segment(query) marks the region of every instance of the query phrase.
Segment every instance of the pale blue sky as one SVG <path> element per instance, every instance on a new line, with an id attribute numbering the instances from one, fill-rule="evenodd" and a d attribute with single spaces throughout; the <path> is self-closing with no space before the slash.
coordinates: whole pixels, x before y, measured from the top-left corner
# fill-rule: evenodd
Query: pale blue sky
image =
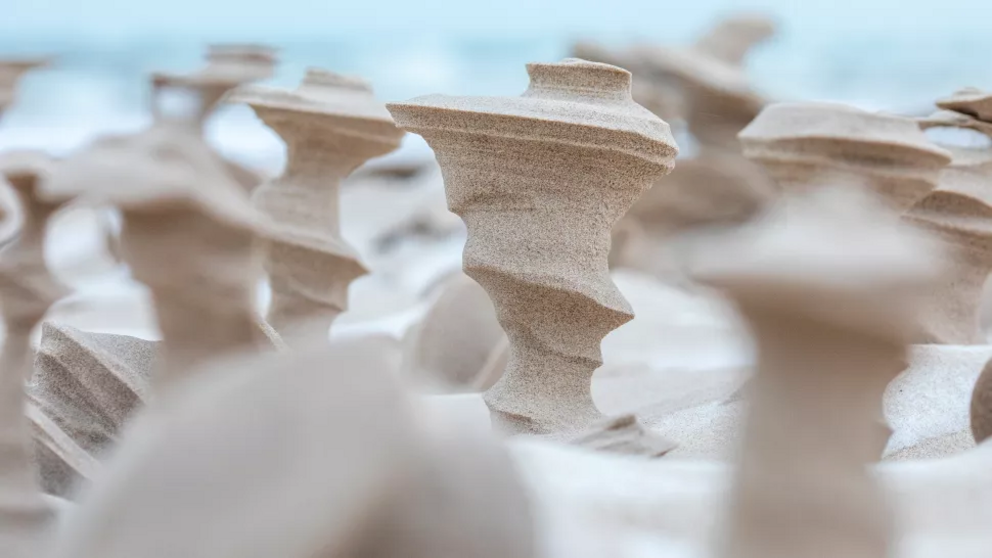
<path id="1" fill-rule="evenodd" d="M 837 34 L 885 30 L 889 33 L 906 34 L 922 29 L 938 34 L 954 31 L 966 33 L 988 32 L 992 14 L 992 0 L 733 0 L 497 0 L 141 0 L 0 0 L 0 34 L 79 34 L 112 37 L 152 33 L 221 36 L 259 36 L 278 37 L 336 35 L 375 32 L 461 33 L 490 36 L 579 33 L 677 36 L 694 31 L 722 11 L 758 9 L 776 13 L 794 33 Z"/>

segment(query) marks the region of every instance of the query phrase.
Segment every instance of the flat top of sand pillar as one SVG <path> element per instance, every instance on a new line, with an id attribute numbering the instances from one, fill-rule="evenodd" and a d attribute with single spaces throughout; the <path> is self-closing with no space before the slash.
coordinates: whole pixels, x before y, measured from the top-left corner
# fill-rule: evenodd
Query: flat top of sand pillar
<path id="1" fill-rule="evenodd" d="M 365 127 L 367 135 L 393 148 L 397 147 L 405 132 L 397 128 L 384 104 L 375 97 L 371 85 L 362 78 L 342 75 L 318 68 L 310 68 L 299 85 L 294 91 L 264 86 L 244 86 L 230 93 L 225 100 L 229 102 L 245 103 L 258 111 L 285 113 L 285 116 L 333 117 L 328 123 L 342 127 L 348 124 Z M 300 124 L 306 123 L 306 119 L 300 118 Z"/>
<path id="2" fill-rule="evenodd" d="M 949 163 L 952 158 L 948 152 L 931 142 L 912 118 L 866 111 L 846 105 L 833 103 L 803 102 L 799 103 L 777 103 L 766 107 L 753 122 L 739 133 L 739 137 L 745 150 L 774 146 L 775 150 L 785 156 L 789 155 L 799 158 L 816 156 L 846 158 L 868 165 L 890 165 L 896 163 L 924 168 L 939 168 Z M 820 148 L 791 149 L 788 143 L 803 141 L 820 141 Z"/>
<path id="3" fill-rule="evenodd" d="M 431 130 L 464 131 L 511 139 L 539 140 L 622 152 L 642 158 L 650 163 L 669 168 L 673 166 L 677 148 L 668 124 L 646 109 L 634 102 L 631 96 L 631 73 L 619 67 L 572 58 L 556 63 L 531 63 L 526 66 L 531 81 L 528 89 L 520 97 L 503 97 L 426 95 L 401 103 L 391 103 L 387 105 L 399 125 L 418 133 Z"/>

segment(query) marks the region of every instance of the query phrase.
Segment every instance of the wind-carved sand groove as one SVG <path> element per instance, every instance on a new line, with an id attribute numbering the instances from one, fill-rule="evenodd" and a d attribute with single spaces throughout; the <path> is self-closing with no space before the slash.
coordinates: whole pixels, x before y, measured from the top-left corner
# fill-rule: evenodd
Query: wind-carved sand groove
<path id="1" fill-rule="evenodd" d="M 387 106 L 400 127 L 422 135 L 434 150 L 443 173 L 449 208 L 463 219 L 469 232 L 463 258 L 464 271 L 487 290 L 511 345 L 507 370 L 485 397 L 497 428 L 511 433 L 568 434 L 584 428 L 602 417 L 590 398 L 592 372 L 602 364 L 600 343 L 605 335 L 633 318 L 633 311 L 612 282 L 608 268 L 611 229 L 645 189 L 672 169 L 677 149 L 667 124 L 631 100 L 631 73 L 618 67 L 568 58 L 558 64 L 529 64 L 530 87 L 518 98 L 426 96 Z"/>
<path id="2" fill-rule="evenodd" d="M 273 293 L 267 320 L 284 336 L 299 324 L 304 330 L 295 333 L 326 333 L 334 319 L 347 308 L 348 287 L 353 280 L 367 272 L 352 248 L 340 237 L 339 183 L 368 159 L 388 153 L 398 147 L 403 134 L 394 124 L 384 105 L 376 100 L 368 83 L 358 78 L 342 76 L 321 69 L 309 69 L 300 86 L 294 92 L 258 87 L 241 89 L 231 94 L 230 101 L 249 104 L 261 120 L 281 137 L 287 145 L 287 163 L 283 175 L 260 186 L 253 195 L 254 206 L 275 223 L 277 231 L 264 240 L 265 264 Z"/>
<path id="3" fill-rule="evenodd" d="M 34 428 L 37 456 L 44 488 L 48 493 L 69 497 L 82 480 L 90 480 L 100 467 L 99 461 L 117 442 L 119 433 L 126 421 L 148 398 L 148 381 L 156 353 L 156 342 L 125 336 L 85 332 L 65 325 L 45 322 L 42 327 L 41 343 L 35 358 L 34 375 L 28 390 L 29 400 L 27 412 Z"/>
<path id="4" fill-rule="evenodd" d="M 982 340 L 982 332 L 973 330 L 971 326 L 980 327 L 981 316 L 974 313 L 971 305 L 982 296 L 983 285 L 992 262 L 992 229 L 988 225 L 988 219 L 992 214 L 992 201 L 986 192 L 992 176 L 992 152 L 987 148 L 950 147 L 955 159 L 945 172 L 945 181 L 948 187 L 944 185 L 919 204 L 917 217 L 924 218 L 929 226 L 938 230 L 951 242 L 962 248 L 958 262 L 960 278 L 944 289 L 951 303 L 941 305 L 939 309 L 947 313 L 946 320 L 951 320 L 958 325 L 957 338 L 978 342 Z M 919 120 L 922 128 L 956 128 L 974 130 L 992 139 L 992 93 L 972 88 L 965 88 L 946 98 L 938 100 L 936 104 L 941 110 L 926 118 Z M 992 435 L 992 366 L 986 364 L 974 387 L 970 404 L 970 426 L 975 443 L 981 443 Z M 940 216 L 941 210 L 950 214 Z"/>

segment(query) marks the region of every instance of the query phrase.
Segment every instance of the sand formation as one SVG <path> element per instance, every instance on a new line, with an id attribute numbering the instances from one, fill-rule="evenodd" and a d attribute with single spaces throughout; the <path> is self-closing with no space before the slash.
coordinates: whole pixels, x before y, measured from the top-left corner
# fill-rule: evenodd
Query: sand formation
<path id="1" fill-rule="evenodd" d="M 347 308 L 348 286 L 356 278 L 367 272 L 354 251 L 340 236 L 339 215 L 339 188 L 341 180 L 366 161 L 396 149 L 402 136 L 383 105 L 374 99 L 370 85 L 360 78 L 343 76 L 319 69 L 310 69 L 296 91 L 286 91 L 258 86 L 237 91 L 229 100 L 249 104 L 264 123 L 278 133 L 287 145 L 287 163 L 283 175 L 265 184 L 254 193 L 254 205 L 275 223 L 275 233 L 265 238 L 265 264 L 273 294 L 267 320 L 285 337 L 325 335 L 335 317 Z M 293 331 L 299 325 L 304 331 Z"/>
<path id="2" fill-rule="evenodd" d="M 643 44 L 623 50 L 613 50 L 592 42 L 582 41 L 573 46 L 573 54 L 579 58 L 622 66 L 634 74 L 633 95 L 635 101 L 667 120 L 690 119 L 692 94 L 684 88 L 687 83 L 699 84 L 708 89 L 708 84 L 719 83 L 719 77 L 707 81 L 705 73 L 715 69 L 717 75 L 742 77 L 742 67 L 748 53 L 756 46 L 774 35 L 776 26 L 772 20 L 758 14 L 736 14 L 720 20 L 688 47 L 662 46 Z M 718 115 L 712 114 L 706 117 L 716 119 Z M 747 82 L 739 79 L 733 85 Z"/>
<path id="3" fill-rule="evenodd" d="M 281 345 L 277 335 L 258 317 L 253 304 L 255 283 L 260 271 L 252 247 L 259 224 L 242 189 L 225 172 L 215 154 L 187 129 L 163 123 L 132 136 L 102 138 L 81 152 L 58 164 L 40 187 L 42 197 L 59 203 L 78 196 L 95 203 L 117 207 L 123 215 L 122 252 L 134 278 L 149 287 L 162 339 L 159 343 L 127 336 L 87 333 L 54 323 L 43 328 L 27 410 L 35 431 L 36 449 L 44 487 L 54 494 L 70 495 L 81 482 L 94 478 L 123 425 L 154 393 L 183 382 L 193 366 L 224 354 Z"/>
<path id="4" fill-rule="evenodd" d="M 939 187 L 913 208 L 910 217 L 919 225 L 936 231 L 959 252 L 956 271 L 948 283 L 942 286 L 932 305 L 932 330 L 927 332 L 935 343 L 982 344 L 985 337 L 980 330 L 980 302 L 983 286 L 992 268 L 992 229 L 985 221 L 992 211 L 992 198 L 986 190 L 992 175 L 992 150 L 949 147 L 953 156 L 951 163 L 943 173 Z M 970 128 L 988 134 L 992 128 L 975 115 L 983 114 L 983 108 L 987 103 L 987 95 L 973 90 L 965 90 L 949 98 L 936 102 L 944 110 L 920 122 L 924 128 L 943 127 Z"/>
<path id="5" fill-rule="evenodd" d="M 207 65 L 199 70 L 188 73 L 155 72 L 151 76 L 152 91 L 151 108 L 154 118 L 159 121 L 167 121 L 191 127 L 201 134 L 207 121 L 216 110 L 224 97 L 230 90 L 242 85 L 272 77 L 276 63 L 276 50 L 263 45 L 245 44 L 218 44 L 209 47 L 207 53 Z M 226 170 L 244 188 L 250 192 L 263 181 L 259 174 L 235 162 L 224 160 Z M 193 97 L 179 100 L 178 107 L 169 107 L 167 94 L 171 91 L 177 91 Z M 187 106 L 191 100 L 193 107 Z"/>
<path id="6" fill-rule="evenodd" d="M 198 137 L 182 128 L 161 124 L 132 136 L 104 138 L 63 163 L 45 184 L 45 195 L 55 199 L 85 194 L 91 199 L 119 208 L 123 216 L 122 248 L 133 277 L 150 288 L 162 337 L 161 368 L 153 380 L 163 388 L 182 380 L 191 367 L 214 356 L 262 344 L 266 338 L 254 312 L 254 292 L 258 265 L 251 246 L 261 223 L 244 194 Z"/>
<path id="7" fill-rule="evenodd" d="M 0 252 L 0 303 L 5 332 L 0 357 L 0 444 L 0 544 L 5 554 L 16 558 L 37 556 L 55 516 L 55 510 L 43 496 L 38 481 L 32 451 L 30 427 L 24 412 L 25 404 L 24 384 L 31 374 L 32 351 L 30 341 L 31 332 L 44 316 L 50 305 L 66 294 L 65 289 L 48 271 L 44 258 L 46 224 L 60 204 L 46 202 L 39 198 L 38 187 L 50 171 L 51 161 L 43 154 L 32 152 L 9 152 L 0 157 L 0 173 L 17 194 L 22 208 L 22 224 L 17 238 Z"/>
<path id="8" fill-rule="evenodd" d="M 989 231 L 984 219 L 992 202 L 986 189 L 992 176 L 992 149 L 953 146 L 949 148 L 954 158 L 939 189 L 919 206 L 914 214 L 923 224 L 935 228 L 961 251 L 958 274 L 943 290 L 947 302 L 943 308 L 958 327 L 947 334 L 960 342 L 980 343 L 985 336 L 979 331 L 981 304 L 975 302 L 980 296 L 990 270 Z M 937 101 L 938 112 L 919 121 L 924 128 L 948 128 L 971 129 L 992 140 L 992 94 L 973 88 L 964 88 L 950 97 Z M 974 389 L 970 408 L 972 433 L 976 442 L 980 442 L 992 435 L 992 372 L 987 364 Z"/>
<path id="9" fill-rule="evenodd" d="M 631 73 L 616 67 L 569 58 L 557 64 L 529 64 L 530 87 L 518 98 L 427 96 L 387 106 L 400 127 L 421 135 L 434 150 L 441 166 L 450 209 L 463 218 L 469 231 L 463 258 L 465 272 L 488 291 L 511 345 L 510 359 L 503 377 L 485 395 L 496 427 L 511 433 L 558 434 L 577 431 L 601 419 L 590 395 L 590 379 L 601 362 L 600 340 L 634 316 L 608 276 L 610 228 L 653 181 L 671 170 L 677 149 L 667 124 L 631 100 Z"/>
<path id="10" fill-rule="evenodd" d="M 45 66 L 50 62 L 46 59 L 42 58 L 0 58 L 0 116 L 2 116 L 5 110 L 17 100 L 17 91 L 18 83 L 25 73 L 33 69 Z"/>
<path id="11" fill-rule="evenodd" d="M 538 543 L 523 486 L 503 450 L 492 441 L 449 425 L 439 431 L 420 431 L 415 413 L 389 373 L 385 358 L 375 344 L 367 341 L 333 349 L 321 348 L 218 363 L 158 407 L 152 406 L 133 424 L 120 454 L 110 462 L 107 478 L 92 487 L 51 556 L 81 558 L 201 556 L 288 557 L 405 556 L 409 557 L 468 556 L 487 558 L 532 558 Z M 178 483 L 186 488 L 176 493 L 161 489 Z"/>
<path id="12" fill-rule="evenodd" d="M 838 556 L 881 557 L 890 555 L 891 521 L 878 487 L 865 468 L 878 457 L 881 447 L 877 419 L 885 386 L 905 367 L 907 343 L 915 332 L 914 321 L 920 302 L 941 274 L 938 243 L 902 224 L 869 194 L 854 191 L 823 191 L 785 203 L 778 218 L 746 228 L 709 260 L 699 264 L 698 274 L 706 283 L 726 291 L 739 306 L 755 335 L 758 352 L 756 375 L 747 395 L 750 403 L 724 556 L 745 557 L 774 556 L 822 556 L 826 549 Z M 800 248 L 811 241 L 820 244 L 815 252 Z"/>
<path id="13" fill-rule="evenodd" d="M 969 444 L 959 444 L 970 388 L 992 348 L 946 344 L 975 342 L 976 287 L 984 269 L 986 160 L 964 150 L 937 148 L 910 119 L 815 103 L 771 104 L 741 133 L 743 155 L 729 139 L 764 102 L 744 94 L 735 99 L 708 60 L 739 67 L 746 45 L 769 33 L 760 21 L 739 20 L 699 41 L 693 54 L 659 54 L 656 61 L 686 94 L 686 120 L 703 147 L 688 176 L 715 188 L 660 203 L 656 222 L 639 215 L 630 235 L 669 235 L 719 224 L 726 229 L 757 214 L 754 223 L 702 237 L 692 251 L 697 278 L 728 296 L 748 323 L 757 349 L 754 380 L 733 402 L 706 392 L 712 370 L 671 371 L 649 366 L 623 379 L 646 404 L 678 377 L 698 377 L 667 413 L 712 413 L 705 429 L 742 428 L 740 455 L 732 463 L 665 457 L 679 440 L 649 435 L 629 408 L 605 418 L 593 401 L 590 379 L 603 360 L 601 340 L 633 317 L 631 307 L 608 271 L 611 229 L 652 183 L 664 190 L 677 150 L 667 124 L 633 102 L 631 74 L 618 67 L 576 59 L 528 65 L 531 84 L 521 97 L 424 97 L 388 106 L 399 127 L 421 134 L 436 152 L 449 205 L 469 228 L 463 270 L 443 287 L 435 304 L 407 321 L 408 344 L 400 366 L 398 341 L 354 328 L 328 343 L 329 324 L 346 306 L 348 284 L 364 269 L 342 239 L 337 186 L 358 164 L 397 145 L 401 133 L 364 82 L 312 69 L 294 92 L 244 87 L 230 98 L 247 103 L 288 144 L 286 173 L 257 191 L 256 206 L 199 134 L 203 119 L 225 90 L 271 72 L 272 57 L 238 48 L 213 50 L 210 77 L 175 81 L 202 94 L 199 111 L 177 119 L 165 112 L 144 132 L 98 140 L 57 164 L 34 152 L 0 155 L 0 172 L 20 201 L 19 235 L 0 252 L 0 306 L 6 327 L 0 370 L 0 542 L 26 557 L 285 556 L 466 556 L 522 558 L 757 557 L 974 557 L 992 548 L 992 452 L 988 437 L 992 371 L 973 390 Z M 162 342 L 96 333 L 44 322 L 30 386 L 30 331 L 64 292 L 44 264 L 45 223 L 59 205 L 79 198 L 122 211 L 121 257 L 152 295 Z M 921 123 L 985 130 L 989 113 L 985 94 L 971 90 L 941 104 L 945 111 Z M 780 203 L 766 207 L 711 195 L 715 189 L 735 190 L 758 165 L 775 178 Z M 255 313 L 254 300 L 265 257 L 274 293 L 272 317 L 293 347 L 260 354 L 280 339 Z M 470 393 L 408 394 L 399 386 L 421 368 Z M 875 465 L 891 431 L 878 425 L 882 404 L 893 430 L 884 454 L 911 462 Z M 709 84 L 694 83 L 678 69 L 711 72 Z M 701 105 L 729 115 L 714 121 Z"/>
<path id="14" fill-rule="evenodd" d="M 749 49 L 773 35 L 775 25 L 766 18 L 743 14 L 722 20 L 690 47 L 640 45 L 627 51 L 611 53 L 593 45 L 577 45 L 574 52 L 588 54 L 591 59 L 614 63 L 631 70 L 634 75 L 634 98 L 664 118 L 682 121 L 695 140 L 695 153 L 680 160 L 672 174 L 664 180 L 664 187 L 648 190 L 631 209 L 617 228 L 614 240 L 614 265 L 642 269 L 669 281 L 685 281 L 681 241 L 711 229 L 737 225 L 752 217 L 774 195 L 774 189 L 759 168 L 741 156 L 736 136 L 758 113 L 767 101 L 754 89 L 742 64 Z M 649 89 L 651 94 L 637 93 Z"/>
<path id="15" fill-rule="evenodd" d="M 200 130 L 228 91 L 243 84 L 269 78 L 274 70 L 276 59 L 274 49 L 260 45 L 221 45 L 209 46 L 207 53 L 207 65 L 197 71 L 186 73 L 157 72 L 152 74 L 153 97 L 151 106 L 153 114 L 158 120 L 178 120 Z M 172 89 L 180 89 L 194 94 L 196 103 L 189 114 L 173 114 L 159 102 L 161 93 Z"/>
<path id="16" fill-rule="evenodd" d="M 413 420 L 416 414 L 388 379 L 387 363 L 375 345 L 359 344 L 216 363 L 138 418 L 104 479 L 85 494 L 57 541 L 54 556 L 213 555 L 218 552 L 250 556 L 312 556 L 316 548 L 329 555 L 430 556 L 455 547 L 460 555 L 564 558 L 585 555 L 636 556 L 628 544 L 668 536 L 687 552 L 667 548 L 671 556 L 709 555 L 704 542 L 723 502 L 726 468 L 677 461 L 653 463 L 535 441 L 509 444 L 513 466 L 477 432 L 463 437 L 429 421 Z M 968 556 L 987 539 L 953 544 L 962 520 L 930 512 L 933 502 L 964 512 L 966 525 L 981 528 L 992 494 L 960 480 L 987 471 L 988 447 L 928 466 L 878 467 L 879 487 L 860 465 L 873 434 L 871 409 L 884 377 L 895 371 L 909 334 L 913 303 L 939 271 L 927 256 L 932 245 L 860 199 L 841 196 L 801 202 L 785 213 L 800 236 L 826 233 L 837 237 L 831 258 L 796 264 L 784 227 L 777 222 L 748 234 L 765 239 L 750 254 L 735 244 L 730 250 L 750 256 L 739 263 L 720 257 L 705 275 L 763 315 L 782 313 L 824 334 L 806 336 L 799 346 L 767 345 L 761 371 L 772 386 L 763 400 L 795 408 L 797 420 L 757 421 L 757 433 L 785 452 L 801 432 L 824 467 L 790 468 L 797 480 L 789 499 L 747 503 L 748 518 L 787 519 L 800 524 L 784 542 L 781 529 L 749 529 L 736 549 L 785 556 L 820 556 L 825 547 L 858 556 L 913 556 L 935 546 L 950 557 Z M 833 404 L 851 411 L 842 423 L 823 419 L 830 406 L 806 406 L 818 395 L 805 388 L 812 379 Z M 837 349 L 855 359 L 807 369 L 811 351 L 825 351 L 835 358 Z M 883 494 L 893 499 L 901 531 L 889 530 L 885 512 L 877 508 Z M 862 241 L 856 260 L 874 262 L 872 269 L 849 265 L 847 234 Z M 792 306 L 776 302 L 783 286 L 791 299 L 813 304 Z M 754 493 L 753 478 L 743 477 L 737 491 Z M 864 304 L 849 306 L 830 304 L 848 297 Z M 846 447 L 841 431 L 861 441 Z M 853 277 L 873 277 L 869 285 L 849 281 Z M 798 398 L 776 397 L 779 386 Z M 162 486 L 188 487 L 173 495 Z M 311 444 L 316 435 L 333 443 Z M 340 363 L 329 375 L 325 362 Z M 841 445 L 821 449 L 817 441 Z"/>

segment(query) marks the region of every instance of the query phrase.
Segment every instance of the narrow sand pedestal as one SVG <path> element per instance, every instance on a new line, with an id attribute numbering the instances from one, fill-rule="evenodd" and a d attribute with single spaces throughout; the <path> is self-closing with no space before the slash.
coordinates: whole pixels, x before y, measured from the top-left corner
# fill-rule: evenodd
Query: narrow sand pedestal
<path id="1" fill-rule="evenodd" d="M 429 96 L 387 106 L 400 127 L 421 134 L 436 153 L 444 175 L 449 207 L 464 219 L 469 232 L 463 260 L 465 272 L 488 291 L 511 345 L 506 373 L 485 395 L 496 426 L 507 433 L 553 434 L 563 436 L 580 432 L 603 418 L 589 396 L 592 372 L 601 365 L 600 342 L 605 335 L 634 317 L 609 277 L 610 229 L 648 186 L 671 170 L 677 150 L 668 125 L 631 100 L 631 73 L 616 67 L 569 58 L 557 64 L 529 64 L 530 86 L 519 98 Z"/>

